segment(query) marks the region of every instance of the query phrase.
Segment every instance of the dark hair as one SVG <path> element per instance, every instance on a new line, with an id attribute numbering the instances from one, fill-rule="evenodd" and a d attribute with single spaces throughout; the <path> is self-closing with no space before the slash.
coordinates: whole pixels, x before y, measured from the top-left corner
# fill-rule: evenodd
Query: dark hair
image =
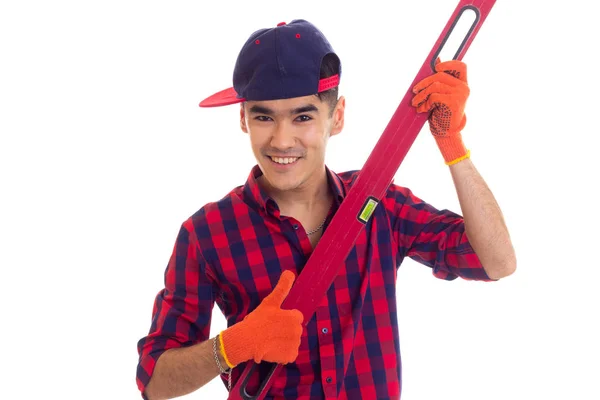
<path id="1" fill-rule="evenodd" d="M 320 75 L 320 79 L 327 78 L 340 73 L 340 61 L 338 57 L 334 54 L 331 53 L 326 55 L 323 59 L 321 64 Z M 320 100 L 329 104 L 330 110 L 330 116 L 332 115 L 338 100 L 338 86 L 317 94 Z"/>

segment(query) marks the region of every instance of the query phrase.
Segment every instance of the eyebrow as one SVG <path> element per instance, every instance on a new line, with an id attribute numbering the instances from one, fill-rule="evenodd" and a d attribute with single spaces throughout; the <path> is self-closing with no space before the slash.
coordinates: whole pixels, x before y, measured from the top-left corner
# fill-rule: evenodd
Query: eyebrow
<path id="1" fill-rule="evenodd" d="M 290 110 L 290 115 L 305 113 L 310 112 L 318 112 L 318 108 L 314 105 L 310 104 L 304 106 L 298 107 Z M 273 110 L 267 107 L 258 105 L 254 105 L 250 107 L 249 112 L 253 114 L 259 114 L 272 115 L 276 113 Z"/>
<path id="2" fill-rule="evenodd" d="M 314 105 L 310 104 L 311 105 L 308 105 L 296 108 L 291 110 L 290 113 L 291 114 L 298 114 L 310 112 L 318 112 L 318 108 Z"/>
<path id="3" fill-rule="evenodd" d="M 249 110 L 250 113 L 257 114 L 263 114 L 270 115 L 274 114 L 273 110 L 272 110 L 269 108 L 263 106 L 257 105 L 253 105 Z"/>

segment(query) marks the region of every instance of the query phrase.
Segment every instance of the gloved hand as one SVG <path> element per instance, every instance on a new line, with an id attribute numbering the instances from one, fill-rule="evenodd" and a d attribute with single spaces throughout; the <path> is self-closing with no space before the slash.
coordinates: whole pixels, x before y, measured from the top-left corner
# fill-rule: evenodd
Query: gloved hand
<path id="1" fill-rule="evenodd" d="M 430 130 L 434 137 L 447 165 L 453 164 L 470 156 L 470 152 L 464 146 L 461 133 L 465 126 L 466 122 L 465 107 L 470 91 L 467 81 L 467 70 L 464 62 L 456 60 L 441 62 L 437 59 L 436 64 L 436 73 L 424 79 L 414 86 L 413 91 L 415 95 L 412 101 L 412 105 L 417 108 L 417 112 L 431 112 L 428 119 Z"/>
<path id="2" fill-rule="evenodd" d="M 221 349 L 223 356 L 230 368 L 252 359 L 258 364 L 263 360 L 283 364 L 293 362 L 297 357 L 303 328 L 302 323 L 304 318 L 302 313 L 298 310 L 287 310 L 281 309 L 281 305 L 289 293 L 295 279 L 294 272 L 287 270 L 282 273 L 278 283 L 271 293 L 265 297 L 259 306 L 238 323 L 221 332 Z"/>

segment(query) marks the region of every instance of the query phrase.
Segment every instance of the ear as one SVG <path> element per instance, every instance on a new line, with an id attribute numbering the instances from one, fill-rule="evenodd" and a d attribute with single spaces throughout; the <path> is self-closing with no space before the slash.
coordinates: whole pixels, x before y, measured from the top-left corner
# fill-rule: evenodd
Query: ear
<path id="1" fill-rule="evenodd" d="M 344 126 L 345 106 L 345 99 L 344 95 L 339 97 L 337 104 L 333 112 L 332 119 L 333 119 L 332 124 L 331 132 L 330 136 L 334 136 L 342 131 Z"/>
<path id="2" fill-rule="evenodd" d="M 241 130 L 245 133 L 248 133 L 248 131 L 245 118 L 245 114 L 244 103 L 241 103 L 240 106 L 240 126 Z"/>

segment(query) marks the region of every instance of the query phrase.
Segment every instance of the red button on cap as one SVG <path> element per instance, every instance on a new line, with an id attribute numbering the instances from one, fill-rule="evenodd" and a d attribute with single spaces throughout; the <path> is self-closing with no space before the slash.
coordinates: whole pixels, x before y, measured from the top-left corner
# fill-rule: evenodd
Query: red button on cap
<path id="1" fill-rule="evenodd" d="M 286 22 L 281 22 L 276 25 L 278 26 L 286 25 Z"/>

